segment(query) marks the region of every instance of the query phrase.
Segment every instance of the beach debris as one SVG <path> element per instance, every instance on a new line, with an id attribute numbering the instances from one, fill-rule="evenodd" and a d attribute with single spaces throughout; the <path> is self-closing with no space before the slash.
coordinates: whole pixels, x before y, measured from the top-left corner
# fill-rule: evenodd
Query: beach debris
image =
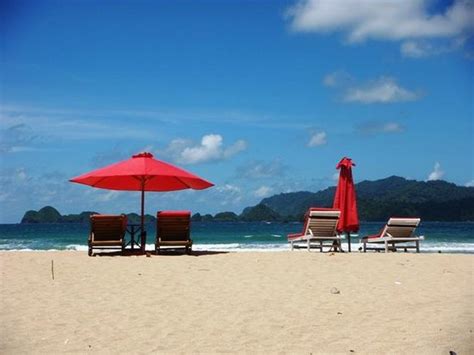
<path id="1" fill-rule="evenodd" d="M 150 252 L 146 252 L 146 257 L 151 257 L 151 256 Z"/>
<path id="2" fill-rule="evenodd" d="M 52 280 L 54 280 L 54 262 L 55 261 L 51 260 L 51 272 Z"/>
<path id="3" fill-rule="evenodd" d="M 457 355 L 457 353 L 453 351 L 449 351 L 449 355 Z"/>
<path id="4" fill-rule="evenodd" d="M 351 349 L 350 352 L 352 353 L 356 352 L 355 351 Z"/>
<path id="5" fill-rule="evenodd" d="M 338 315 L 342 315 L 342 312 L 337 312 Z"/>
<path id="6" fill-rule="evenodd" d="M 336 253 L 332 252 L 328 255 L 330 256 L 334 256 L 335 254 Z"/>
<path id="7" fill-rule="evenodd" d="M 138 272 L 138 276 L 141 276 L 143 274 L 139 273 Z"/>
<path id="8" fill-rule="evenodd" d="M 340 290 L 335 287 L 332 287 L 330 291 L 332 295 L 333 294 L 340 294 Z"/>
<path id="9" fill-rule="evenodd" d="M 68 345 L 69 339 L 66 339 L 64 342 L 65 346 L 67 343 Z"/>
<path id="10" fill-rule="evenodd" d="M 395 281 L 395 284 L 400 285 L 401 285 L 401 282 L 397 281 Z"/>

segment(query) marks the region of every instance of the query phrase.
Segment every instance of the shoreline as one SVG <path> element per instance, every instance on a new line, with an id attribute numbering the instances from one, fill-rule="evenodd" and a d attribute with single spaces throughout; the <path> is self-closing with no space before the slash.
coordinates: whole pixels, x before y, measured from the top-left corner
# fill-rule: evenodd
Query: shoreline
<path id="1" fill-rule="evenodd" d="M 193 245 L 193 251 L 200 252 L 221 252 L 244 253 L 269 253 L 290 252 L 291 249 L 288 243 L 257 243 L 253 244 L 247 243 L 204 243 Z M 420 254 L 437 254 L 460 255 L 474 255 L 474 243 L 454 243 L 443 243 L 443 245 L 431 245 L 424 242 L 420 248 Z M 73 244 L 63 247 L 65 248 L 37 249 L 26 248 L 18 249 L 0 249 L 0 253 L 5 252 L 70 252 L 86 252 L 88 248 L 87 244 Z M 372 254 L 376 252 L 370 251 L 364 253 L 358 249 L 362 245 L 358 243 L 351 243 L 352 252 L 349 254 Z M 153 244 L 147 244 L 147 252 L 154 253 Z M 413 250 L 407 253 L 401 250 L 397 254 L 414 254 Z M 304 252 L 308 252 L 304 249 L 292 251 L 297 253 Z M 347 244 L 343 244 L 343 248 L 347 254 Z M 312 249 L 311 253 L 318 253 L 320 252 Z"/>
<path id="2" fill-rule="evenodd" d="M 352 353 L 416 353 L 469 353 L 474 351 L 473 282 L 473 256 L 460 254 L 366 253 L 339 254 L 312 252 L 246 253 L 205 253 L 194 255 L 174 255 L 114 257 L 105 256 L 89 257 L 85 252 L 69 251 L 39 252 L 0 252 L 2 289 L 0 352 L 20 352 L 52 353 L 65 352 L 121 352 L 142 353 L 211 352 Z M 52 261 L 54 261 L 54 281 L 52 277 Z"/>

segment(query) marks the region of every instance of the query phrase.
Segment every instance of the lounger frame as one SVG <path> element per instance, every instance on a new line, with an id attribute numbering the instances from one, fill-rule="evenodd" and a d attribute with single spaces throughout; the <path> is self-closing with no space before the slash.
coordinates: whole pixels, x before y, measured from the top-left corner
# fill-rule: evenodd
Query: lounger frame
<path id="1" fill-rule="evenodd" d="M 127 216 L 123 214 L 121 215 L 102 215 L 96 214 L 90 216 L 90 231 L 88 239 L 88 255 L 92 257 L 94 249 L 111 250 L 115 250 L 119 249 L 123 253 L 125 246 L 125 238 L 127 223 Z"/>
<path id="2" fill-rule="evenodd" d="M 393 251 L 395 252 L 399 249 L 404 250 L 406 252 L 410 249 L 414 249 L 418 254 L 420 251 L 420 241 L 424 240 L 424 236 L 416 236 L 415 231 L 420 222 L 420 218 L 390 218 L 389 220 L 377 238 L 364 237 L 360 241 L 363 245 L 363 252 L 369 250 L 382 251 L 386 252 Z"/>
<path id="3" fill-rule="evenodd" d="M 319 209 L 313 208 L 308 211 L 305 217 L 305 223 L 303 233 L 297 237 L 288 236 L 288 241 L 291 246 L 291 250 L 298 249 L 306 249 L 309 251 L 312 249 L 318 249 L 323 252 L 324 248 L 328 248 L 328 251 L 342 251 L 342 241 L 344 237 L 337 234 L 336 228 L 340 217 L 340 211 L 331 209 Z"/>
<path id="4" fill-rule="evenodd" d="M 184 248 L 186 254 L 191 254 L 193 242 L 190 237 L 191 219 L 191 213 L 188 211 L 159 211 L 157 214 L 157 223 L 155 245 L 155 251 L 158 255 L 163 249 L 180 249 Z"/>

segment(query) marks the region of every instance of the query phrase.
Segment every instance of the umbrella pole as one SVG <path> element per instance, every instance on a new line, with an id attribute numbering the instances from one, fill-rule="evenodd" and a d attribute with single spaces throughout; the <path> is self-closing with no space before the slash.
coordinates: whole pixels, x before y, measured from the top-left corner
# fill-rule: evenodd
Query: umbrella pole
<path id="1" fill-rule="evenodd" d="M 144 227 L 144 204 L 145 196 L 144 185 L 145 185 L 144 181 L 142 181 L 141 200 L 141 246 L 141 250 L 143 254 L 145 252 L 146 242 L 146 233 Z"/>
<path id="2" fill-rule="evenodd" d="M 348 252 L 351 252 L 351 237 L 350 232 L 347 232 L 348 244 Z"/>

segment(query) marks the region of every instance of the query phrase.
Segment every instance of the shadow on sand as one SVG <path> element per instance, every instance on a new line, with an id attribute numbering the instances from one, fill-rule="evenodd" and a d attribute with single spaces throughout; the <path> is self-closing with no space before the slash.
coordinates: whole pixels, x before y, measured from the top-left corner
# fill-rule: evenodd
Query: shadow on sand
<path id="1" fill-rule="evenodd" d="M 161 250 L 159 254 L 154 251 L 148 251 L 144 254 L 137 250 L 133 251 L 129 250 L 125 250 L 123 253 L 120 251 L 98 252 L 94 252 L 93 257 L 97 256 L 102 257 L 116 257 L 121 256 L 128 257 L 132 256 L 155 257 L 178 256 L 196 256 L 194 257 L 211 255 L 226 254 L 230 252 L 225 251 L 209 251 L 205 250 L 193 251 L 189 254 L 183 253 L 182 251 L 168 250 Z"/>

